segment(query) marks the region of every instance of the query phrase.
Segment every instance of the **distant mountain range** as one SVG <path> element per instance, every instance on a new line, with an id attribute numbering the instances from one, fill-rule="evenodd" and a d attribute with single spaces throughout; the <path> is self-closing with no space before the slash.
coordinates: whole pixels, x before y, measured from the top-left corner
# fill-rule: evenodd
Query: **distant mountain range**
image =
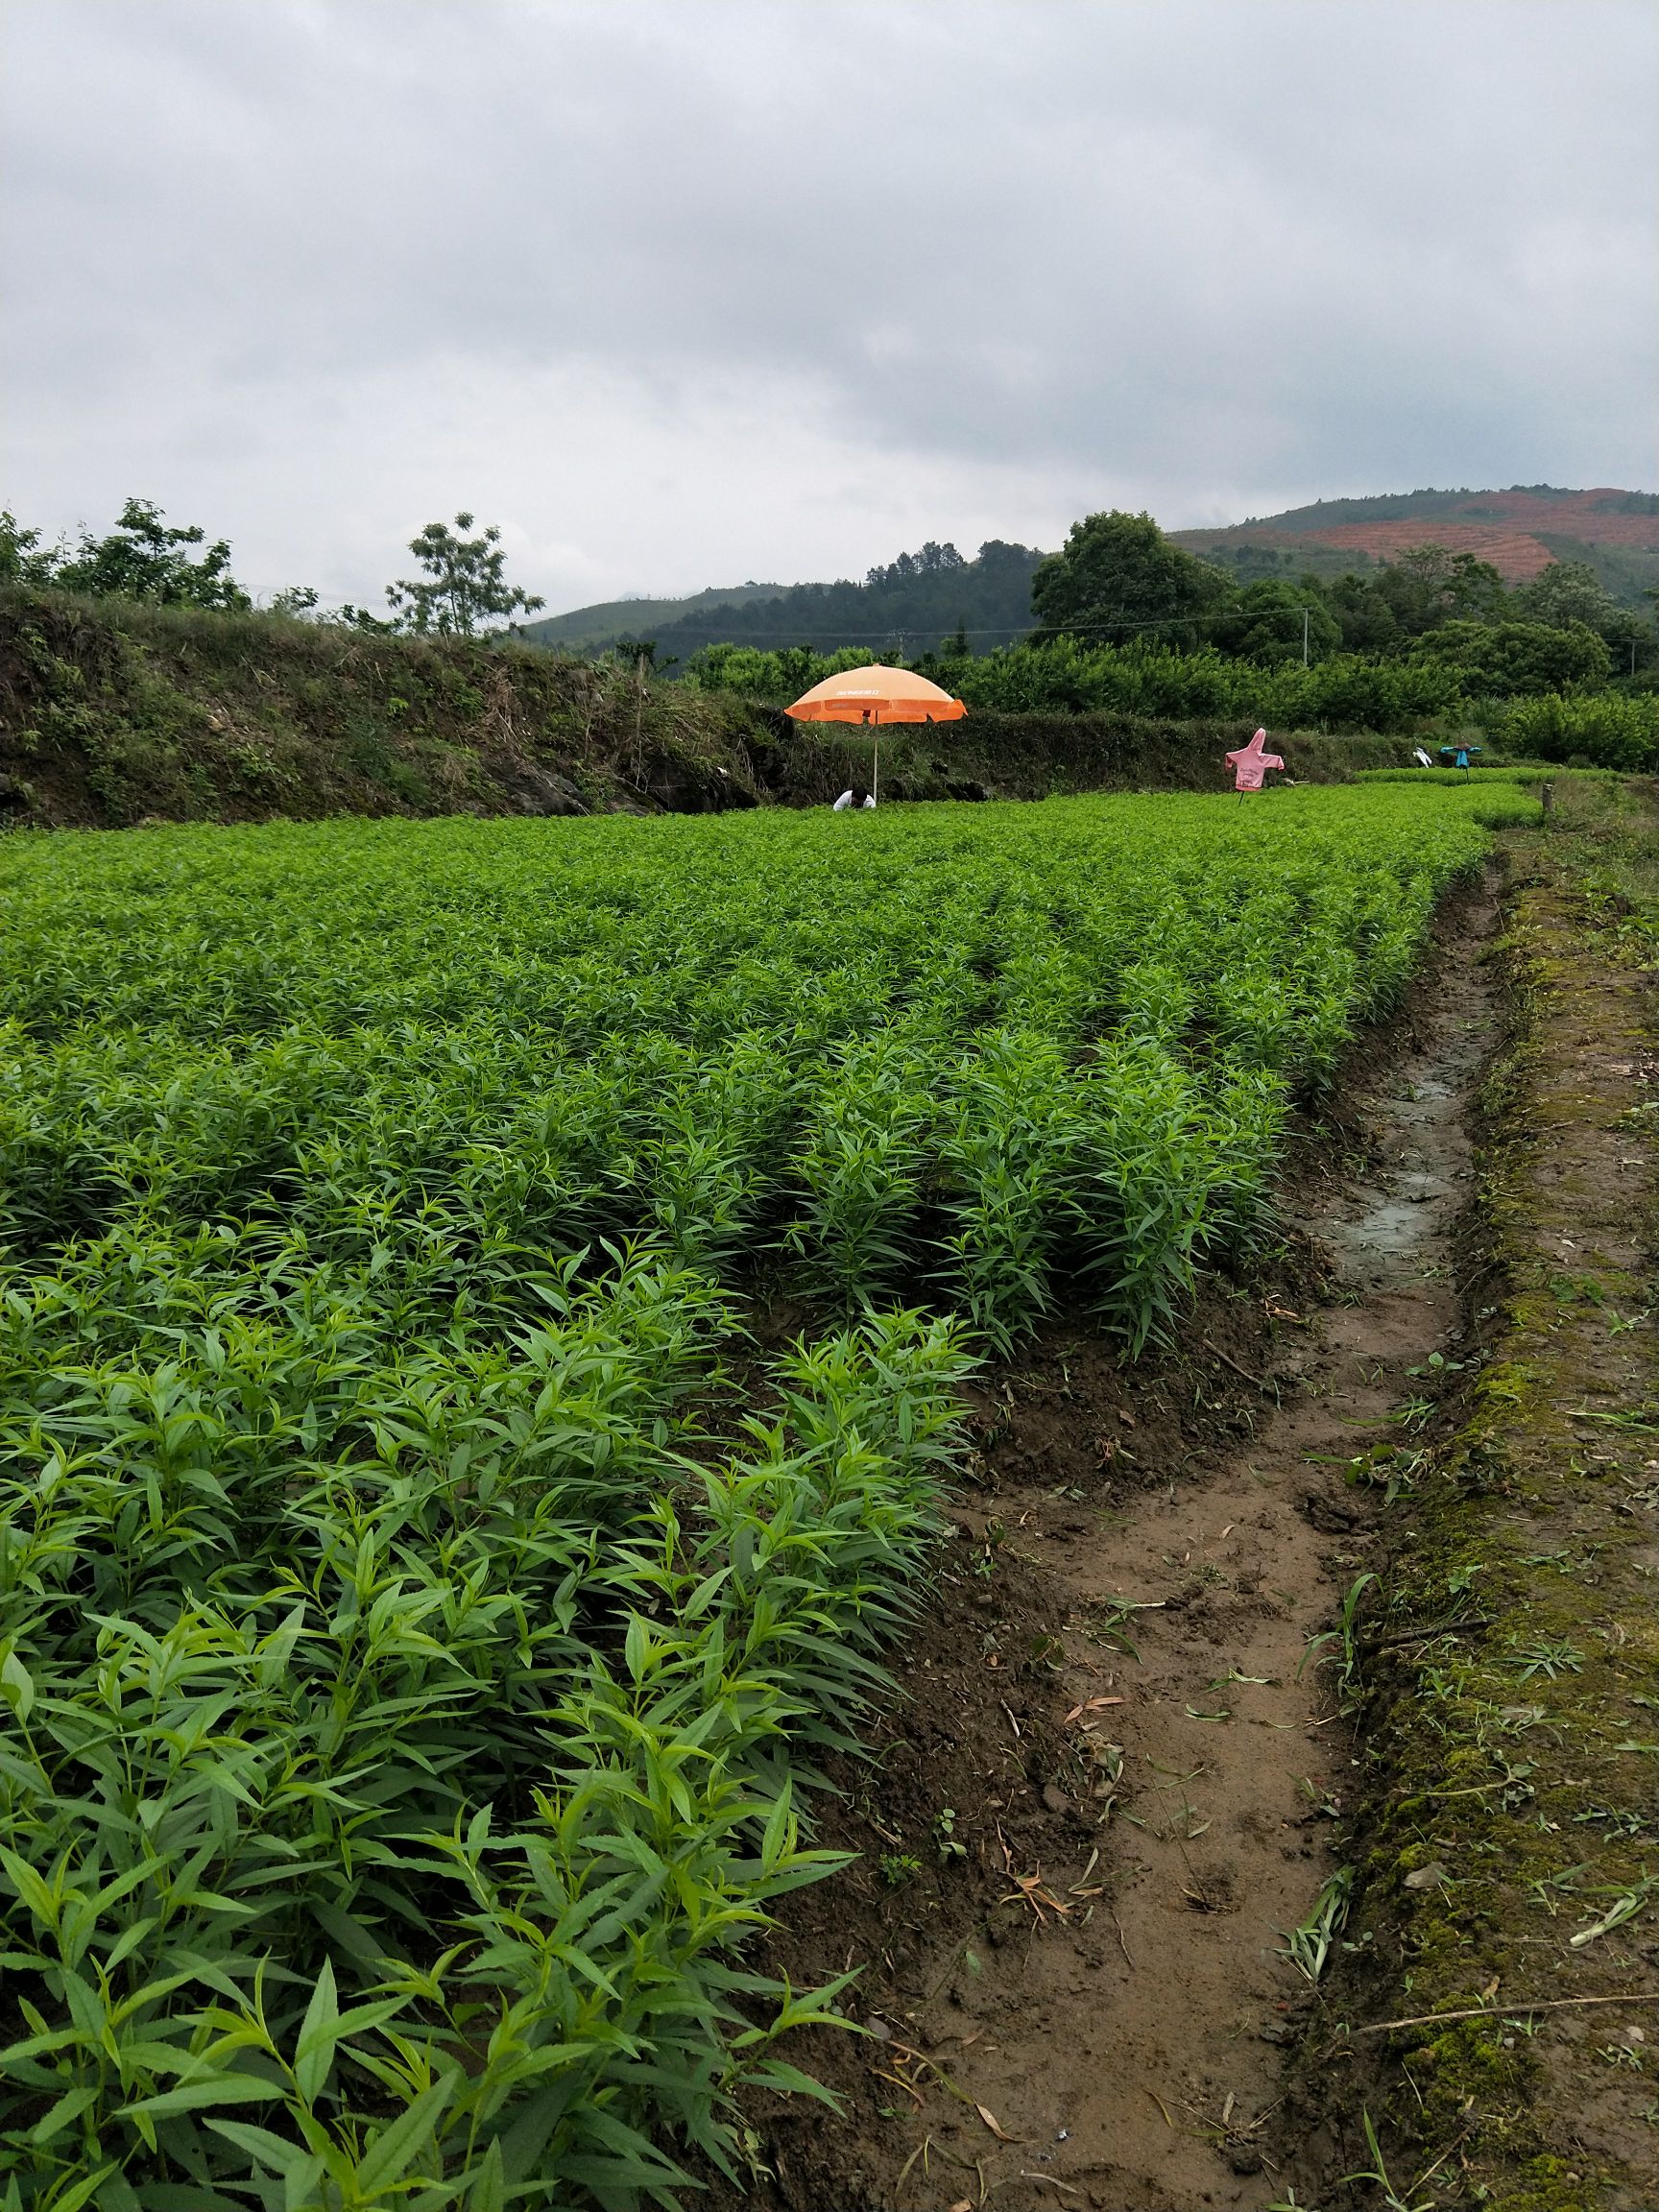
<path id="1" fill-rule="evenodd" d="M 521 634 L 533 641 L 594 652 L 624 637 L 653 640 L 659 669 L 685 662 L 709 642 L 745 642 L 765 649 L 806 644 L 828 652 L 843 646 L 868 646 L 872 656 L 915 654 L 962 630 L 976 653 L 1009 641 L 1030 628 L 1030 580 L 1041 555 L 1037 549 L 993 541 L 969 561 L 953 545 L 932 543 L 868 572 L 863 582 L 808 583 L 791 587 L 745 586 L 741 592 L 705 591 L 686 601 L 626 601 L 525 625 Z"/>
<path id="2" fill-rule="evenodd" d="M 762 647 L 868 645 L 872 651 L 913 654 L 962 629 L 976 652 L 1012 639 L 1032 627 L 1028 587 L 1041 551 L 993 540 L 968 561 L 951 545 L 929 544 L 854 581 L 710 588 L 684 598 L 640 598 L 598 604 L 526 625 L 522 634 L 533 641 L 567 650 L 599 652 L 624 639 L 652 639 L 660 667 L 683 662 L 710 642 L 747 642 Z M 1474 554 L 1518 584 L 1556 561 L 1583 561 L 1620 599 L 1640 607 L 1645 591 L 1659 586 L 1659 494 L 1603 487 L 1580 491 L 1537 484 L 1502 491 L 1432 490 L 1326 501 L 1225 527 L 1171 531 L 1174 541 L 1249 582 L 1265 574 L 1361 570 L 1427 541 Z"/>

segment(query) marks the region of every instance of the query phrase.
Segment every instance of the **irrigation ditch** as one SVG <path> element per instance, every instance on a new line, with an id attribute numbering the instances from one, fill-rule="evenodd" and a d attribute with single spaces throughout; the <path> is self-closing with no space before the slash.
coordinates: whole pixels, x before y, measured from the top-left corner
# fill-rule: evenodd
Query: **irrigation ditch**
<path id="1" fill-rule="evenodd" d="M 843 1874 L 788 1901 L 763 1963 L 803 1986 L 862 1968 L 852 2008 L 863 2032 L 803 2034 L 791 2055 L 835 2093 L 840 2109 L 765 2096 L 747 2107 L 750 2176 L 704 2200 L 792 2212 L 935 2212 L 1082 2205 L 1107 2212 L 1497 2206 L 1507 2212 L 1638 2212 L 1659 2200 L 1659 1951 L 1643 1911 L 1659 1885 L 1655 1811 L 1659 1433 L 1650 1335 L 1652 1016 L 1648 972 L 1551 836 L 1520 832 L 1440 913 L 1432 954 L 1394 1021 L 1355 1048 L 1336 1096 L 1297 1132 L 1277 1263 L 1246 1282 L 1212 1283 L 1174 1347 L 1131 1370 L 1083 1326 L 1056 1329 L 975 1394 L 973 1454 L 926 1618 L 901 1660 L 905 1689 L 866 1763 L 839 1771 L 821 1839 L 855 1855 Z"/>

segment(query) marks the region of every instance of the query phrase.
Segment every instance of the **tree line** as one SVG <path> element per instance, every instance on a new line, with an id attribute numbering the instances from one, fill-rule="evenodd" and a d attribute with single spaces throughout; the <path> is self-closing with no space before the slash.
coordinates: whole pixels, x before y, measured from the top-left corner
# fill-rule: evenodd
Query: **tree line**
<path id="1" fill-rule="evenodd" d="M 1496 568 L 1472 555 L 1428 543 L 1372 570 L 1264 578 L 1240 586 L 1223 570 L 1169 541 L 1149 515 L 1096 514 L 1073 525 L 1065 547 L 1042 561 L 1031 583 L 1036 643 L 1066 636 L 1122 643 L 1142 635 L 1170 649 L 1191 651 L 1207 645 L 1226 655 L 1267 662 L 1322 659 L 1338 651 L 1390 656 L 1418 653 L 1431 637 L 1435 655 L 1456 661 L 1471 659 L 1524 677 L 1531 651 L 1549 681 L 1587 681 L 1613 674 L 1617 659 L 1651 666 L 1656 659 L 1653 623 L 1610 593 L 1585 563 L 1558 563 L 1511 589 Z M 1511 631 L 1499 650 L 1483 633 Z"/>
<path id="2" fill-rule="evenodd" d="M 1560 703 L 1527 726 L 1558 748 L 1587 730 L 1586 750 L 1623 765 L 1659 751 L 1659 659 L 1652 621 L 1610 593 L 1585 564 L 1558 563 L 1515 588 L 1475 556 L 1428 543 L 1372 570 L 1242 582 L 1171 541 L 1149 515 L 1114 511 L 1080 519 L 1054 554 L 992 541 L 972 561 L 936 541 L 869 571 L 862 586 L 800 587 L 777 599 L 706 612 L 693 627 L 701 642 L 663 672 L 700 688 L 732 690 L 781 706 L 832 670 L 874 658 L 906 661 L 977 708 L 1005 711 L 1127 712 L 1170 719 L 1244 715 L 1282 727 L 1409 731 L 1441 716 L 1498 724 L 1526 701 Z M 108 535 L 54 544 L 0 513 L 0 581 L 238 613 L 254 605 L 231 573 L 229 545 L 196 525 L 173 526 L 154 501 L 130 498 Z M 326 612 L 309 588 L 277 593 L 269 613 L 419 636 L 497 637 L 543 602 L 508 580 L 499 530 L 465 513 L 421 530 L 409 543 L 420 573 L 388 586 L 383 613 L 350 605 Z M 920 632 L 931 617 L 935 638 L 864 627 L 877 603 L 902 608 Z M 776 642 L 781 618 L 808 601 L 819 644 Z M 620 640 L 626 658 L 655 662 L 661 643 L 688 643 L 672 624 L 666 637 Z M 966 618 L 991 602 L 1001 619 L 988 629 Z M 1011 636 L 1017 599 L 1028 606 L 1023 636 Z M 1586 700 L 1612 698 L 1587 719 Z"/>
<path id="3" fill-rule="evenodd" d="M 21 525 L 10 511 L 0 511 L 0 583 L 229 613 L 252 613 L 255 603 L 230 573 L 231 547 L 223 538 L 208 544 L 202 525 L 169 526 L 160 506 L 145 498 L 129 498 L 112 529 L 101 539 L 84 530 L 76 543 L 43 544 L 43 532 Z M 276 593 L 267 611 L 295 618 L 331 621 L 373 632 L 472 637 L 489 631 L 492 625 L 543 607 L 544 600 L 508 583 L 499 528 L 488 525 L 469 539 L 475 517 L 463 510 L 450 525 L 441 521 L 426 524 L 408 544 L 422 573 L 387 586 L 385 614 L 350 604 L 324 612 L 316 589 L 297 586 Z"/>

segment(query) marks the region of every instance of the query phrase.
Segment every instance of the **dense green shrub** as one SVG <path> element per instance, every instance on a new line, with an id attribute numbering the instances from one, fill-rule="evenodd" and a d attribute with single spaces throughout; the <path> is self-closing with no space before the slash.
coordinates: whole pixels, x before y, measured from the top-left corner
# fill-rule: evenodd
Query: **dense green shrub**
<path id="1" fill-rule="evenodd" d="M 1573 621 L 1560 626 L 1516 621 L 1494 623 L 1455 620 L 1414 641 L 1410 659 L 1454 671 L 1460 688 L 1468 699 L 1536 694 L 1604 683 L 1611 670 L 1607 644 L 1582 622 Z"/>
<path id="2" fill-rule="evenodd" d="M 1530 757 L 1562 762 L 1580 757 L 1598 766 L 1630 772 L 1650 772 L 1659 766 L 1659 695 L 1608 692 L 1589 694 L 1553 694 L 1516 701 L 1493 724 L 1494 733 L 1508 750 Z"/>
<path id="3" fill-rule="evenodd" d="M 1043 640 L 1059 634 L 1117 636 L 1151 624 L 1168 645 L 1192 648 L 1202 637 L 1202 622 L 1232 597 L 1231 582 L 1221 571 L 1170 541 L 1148 514 L 1096 513 L 1072 525 L 1064 547 L 1041 561 L 1032 577 L 1031 603 Z"/>
<path id="4" fill-rule="evenodd" d="M 927 655 L 921 664 L 934 679 L 973 708 L 1007 712 L 1114 712 L 1165 721 L 1243 718 L 1284 728 L 1393 732 L 1410 730 L 1457 704 L 1460 694 L 1456 670 L 1429 661 L 1337 654 L 1305 667 L 1297 661 L 1269 662 L 1232 658 L 1211 647 L 1185 653 L 1144 643 L 1118 647 L 1064 636 L 1040 643 L 1000 648 L 985 656 Z M 687 674 L 692 683 L 783 706 L 824 677 L 868 657 L 854 650 L 827 657 L 798 647 L 764 653 L 749 647 L 714 647 L 699 657 Z"/>
<path id="5" fill-rule="evenodd" d="M 1039 644 L 1002 648 L 981 657 L 929 656 L 922 662 L 930 675 L 971 707 L 1008 712 L 1118 712 L 1157 720 L 1248 718 L 1286 728 L 1396 731 L 1409 729 L 1455 705 L 1459 695 L 1456 676 L 1434 665 L 1340 654 L 1304 668 L 1299 662 L 1269 664 L 1229 658 L 1211 647 L 1186 654 L 1144 644 L 1118 648 L 1062 637 Z M 689 673 L 692 683 L 782 705 L 826 676 L 863 659 L 856 651 L 823 657 L 799 647 L 767 654 L 749 647 L 717 647 L 699 657 Z"/>
<path id="6" fill-rule="evenodd" d="M 1458 695 L 1455 676 L 1401 661 L 1340 654 L 1304 668 L 1299 662 L 1271 665 L 1231 659 L 1211 648 L 1185 655 L 1151 646 L 1103 647 L 1063 637 L 1042 645 L 1006 649 L 979 660 L 941 662 L 938 677 L 973 706 L 1020 710 L 1063 707 L 1078 712 L 1110 709 L 1161 718 L 1241 717 L 1280 728 L 1393 731 L 1411 728 L 1451 706 Z"/>

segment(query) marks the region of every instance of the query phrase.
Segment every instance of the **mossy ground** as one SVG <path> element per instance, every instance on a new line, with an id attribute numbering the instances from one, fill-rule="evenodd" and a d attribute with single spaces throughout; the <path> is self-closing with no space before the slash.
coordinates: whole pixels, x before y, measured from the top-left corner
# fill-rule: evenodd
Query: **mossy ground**
<path id="1" fill-rule="evenodd" d="M 1408 1472 L 1391 1515 L 1391 1553 L 1365 1635 L 1368 1694 L 1358 1731 L 1370 1810 L 1355 1841 L 1359 1871 L 1346 1969 L 1328 1990 L 1312 2053 L 1353 2170 L 1370 2163 L 1358 2134 L 1362 2109 L 1382 2132 L 1393 2183 L 1413 2205 L 1502 2207 L 1502 2212 L 1634 2212 L 1659 2202 L 1659 2005 L 1639 1995 L 1659 1990 L 1659 1383 L 1649 1310 L 1654 1304 L 1652 939 L 1641 911 L 1655 876 L 1651 802 L 1591 786 L 1563 793 L 1549 829 L 1511 839 L 1499 962 L 1512 1022 L 1508 1046 L 1489 1075 L 1468 1280 L 1478 1358 L 1452 1382 L 1441 1433 Z M 1421 2016 L 1479 2008 L 1481 2017 L 1435 2027 Z"/>

